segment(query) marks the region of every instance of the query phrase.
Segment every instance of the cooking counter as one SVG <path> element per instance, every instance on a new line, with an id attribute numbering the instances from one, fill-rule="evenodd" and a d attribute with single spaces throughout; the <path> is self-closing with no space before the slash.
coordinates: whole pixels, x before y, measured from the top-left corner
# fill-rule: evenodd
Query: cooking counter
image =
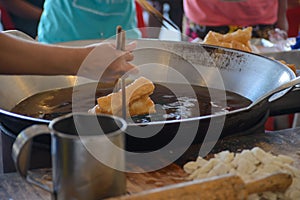
<path id="1" fill-rule="evenodd" d="M 212 151 L 214 154 L 223 150 L 229 150 L 235 152 L 237 152 L 243 149 L 249 149 L 256 146 L 260 147 L 266 151 L 270 151 L 276 154 L 282 154 L 290 156 L 295 159 L 295 167 L 300 167 L 300 128 L 295 128 L 293 129 L 288 129 L 277 131 L 238 136 L 230 136 L 220 140 Z M 127 191 L 130 193 L 134 193 L 153 188 L 180 182 L 186 181 L 186 175 L 180 166 L 186 161 L 195 159 L 197 152 L 192 150 L 198 148 L 194 145 L 186 155 L 185 158 L 177 163 L 155 172 L 140 174 L 127 174 Z M 31 199 L 31 200 L 38 199 L 45 200 L 50 199 L 50 194 L 40 189 L 28 184 L 16 173 L 8 173 L 0 175 L 0 199 L 12 199 L 16 200 Z M 49 181 L 49 175 L 41 177 L 43 181 Z M 40 171 L 46 170 L 49 174 L 51 170 L 41 169 Z"/>

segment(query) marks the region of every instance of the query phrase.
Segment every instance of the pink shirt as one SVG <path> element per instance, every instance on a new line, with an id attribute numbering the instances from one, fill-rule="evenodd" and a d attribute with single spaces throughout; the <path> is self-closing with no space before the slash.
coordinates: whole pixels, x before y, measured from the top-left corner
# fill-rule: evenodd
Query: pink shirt
<path id="1" fill-rule="evenodd" d="M 211 26 L 233 25 L 246 26 L 250 25 L 267 24 L 274 24 L 277 20 L 278 0 L 241 0 L 238 2 L 222 0 L 184 0 L 184 10 L 187 17 L 192 21 L 197 24 Z"/>

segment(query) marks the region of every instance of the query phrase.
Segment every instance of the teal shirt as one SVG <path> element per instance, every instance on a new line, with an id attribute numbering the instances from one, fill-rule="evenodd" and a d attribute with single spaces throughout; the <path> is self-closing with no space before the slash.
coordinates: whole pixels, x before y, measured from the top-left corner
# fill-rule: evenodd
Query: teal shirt
<path id="1" fill-rule="evenodd" d="M 100 39 L 110 38 L 116 34 L 116 26 L 121 25 L 124 30 L 128 30 L 126 36 L 133 39 L 140 37 L 140 31 L 137 29 L 136 12 L 134 0 L 46 0 L 44 6 L 44 10 L 42 14 L 38 28 L 38 41 L 45 43 L 57 43 L 77 40 Z"/>

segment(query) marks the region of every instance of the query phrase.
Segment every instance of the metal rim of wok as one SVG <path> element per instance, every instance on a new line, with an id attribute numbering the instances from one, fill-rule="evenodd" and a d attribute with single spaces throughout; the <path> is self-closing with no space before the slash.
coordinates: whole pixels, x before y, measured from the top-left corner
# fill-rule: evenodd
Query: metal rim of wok
<path id="1" fill-rule="evenodd" d="M 221 53 L 221 54 L 225 52 L 225 54 L 228 53 L 228 55 L 233 55 L 237 54 L 240 56 L 244 56 L 256 59 L 261 59 L 269 62 L 274 64 L 275 65 L 284 67 L 282 64 L 269 58 L 259 55 L 251 53 L 230 49 L 208 45 L 194 44 L 184 42 L 162 41 L 158 41 L 164 45 L 179 46 L 183 45 L 184 46 L 188 46 L 192 48 L 196 48 L 199 46 L 201 46 L 208 49 L 213 49 L 213 54 L 215 50 L 216 51 Z M 175 123 L 188 122 L 196 120 L 206 119 L 213 118 L 221 116 L 225 114 L 227 116 L 244 112 L 249 110 L 255 106 L 256 104 L 261 102 L 265 100 L 271 96 L 270 93 L 269 95 L 262 98 L 257 102 L 253 101 L 256 103 L 247 107 L 222 114 L 216 114 L 197 117 L 190 118 L 186 119 L 174 120 L 154 122 L 150 122 L 145 124 L 145 125 L 149 125 L 162 124 L 160 123 L 167 124 L 171 124 Z M 1 107 L 0 110 L 1 115 L 3 115 L 7 117 L 11 117 L 16 119 L 28 121 L 26 122 L 30 123 L 43 123 L 47 124 L 51 121 L 42 119 L 34 118 L 10 112 L 7 110 L 3 110 Z M 295 78 L 294 74 L 290 69 L 285 67 L 285 73 L 289 75 L 289 79 L 291 80 Z M 157 42 L 153 41 L 154 40 L 149 40 L 152 46 L 154 43 L 154 47 Z M 287 91 L 288 90 L 284 90 L 280 96 L 283 96 Z M 127 124 L 130 126 L 141 125 L 139 124 Z M 140 42 L 142 41 L 142 43 L 146 41 L 147 44 L 147 40 L 143 40 L 139 41 Z M 95 42 L 94 40 L 90 43 Z M 2 116 L 1 118 L 0 116 L 0 122 L 1 120 Z"/>

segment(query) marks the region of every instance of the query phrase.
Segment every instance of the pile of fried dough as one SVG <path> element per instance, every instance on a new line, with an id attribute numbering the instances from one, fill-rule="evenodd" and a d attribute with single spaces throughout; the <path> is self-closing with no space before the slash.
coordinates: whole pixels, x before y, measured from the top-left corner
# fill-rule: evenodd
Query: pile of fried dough
<path id="1" fill-rule="evenodd" d="M 252 35 L 252 27 L 249 27 L 244 29 L 240 29 L 234 32 L 225 34 L 221 34 L 213 31 L 209 31 L 207 35 L 205 36 L 203 44 L 207 44 L 221 46 L 223 47 L 236 49 L 245 51 L 250 52 L 252 52 L 250 42 Z"/>
<path id="2" fill-rule="evenodd" d="M 209 32 L 205 37 L 203 43 L 206 44 L 219 46 L 229 48 L 240 50 L 248 52 L 252 52 L 251 44 L 250 43 L 252 35 L 252 27 L 248 27 L 246 28 L 237 30 L 237 31 L 231 33 L 223 34 L 218 33 L 213 31 L 209 31 Z M 287 63 L 283 60 L 279 60 L 280 62 L 290 68 L 296 75 L 296 68 L 295 64 L 291 64 Z"/>

